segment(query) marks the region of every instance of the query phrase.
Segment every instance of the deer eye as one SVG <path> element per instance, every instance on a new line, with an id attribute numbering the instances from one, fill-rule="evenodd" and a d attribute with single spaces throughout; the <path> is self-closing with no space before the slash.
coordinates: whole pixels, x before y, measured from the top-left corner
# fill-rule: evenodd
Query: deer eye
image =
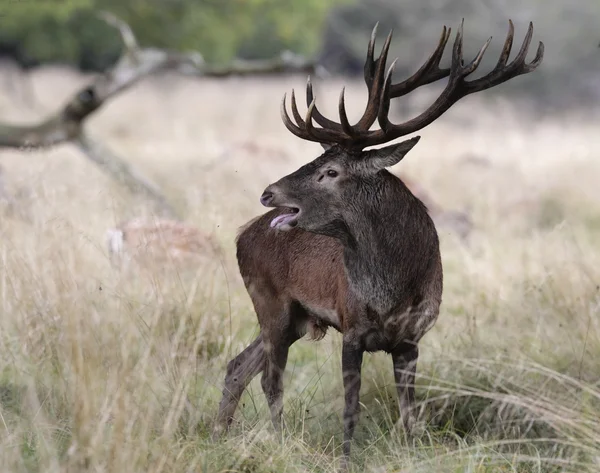
<path id="1" fill-rule="evenodd" d="M 338 176 L 338 172 L 330 169 L 330 170 L 327 171 L 327 176 L 333 178 L 337 177 Z"/>

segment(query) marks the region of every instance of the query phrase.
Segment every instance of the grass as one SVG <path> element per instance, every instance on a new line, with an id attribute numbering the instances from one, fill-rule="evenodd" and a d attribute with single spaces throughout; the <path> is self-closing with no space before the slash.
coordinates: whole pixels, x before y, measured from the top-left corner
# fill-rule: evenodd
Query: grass
<path id="1" fill-rule="evenodd" d="M 160 267 L 125 276 L 110 268 L 103 232 L 122 219 L 147 213 L 147 204 L 121 190 L 69 146 L 27 154 L 3 150 L 6 179 L 31 221 L 6 214 L 0 222 L 0 470 L 4 472 L 253 472 L 333 472 L 339 463 L 343 396 L 340 368 L 340 335 L 331 331 L 322 342 L 301 341 L 292 347 L 285 379 L 285 417 L 290 432 L 280 438 L 273 434 L 258 377 L 244 396 L 231 434 L 219 442 L 209 440 L 227 362 L 257 335 L 257 322 L 235 264 L 233 240 L 238 227 L 264 210 L 257 201 L 263 187 L 319 154 L 319 146 L 293 138 L 280 123 L 278 105 L 284 91 L 302 86 L 304 79 L 197 81 L 165 76 L 144 82 L 107 106 L 88 123 L 88 130 L 159 183 L 189 221 L 217 237 L 225 250 L 225 261 L 213 261 L 189 275 Z M 420 435 L 408 442 L 398 427 L 391 362 L 383 353 L 367 356 L 363 365 L 362 414 L 353 449 L 354 471 L 427 473 L 594 472 L 600 468 L 600 361 L 600 193 L 599 116 L 531 116 L 526 104 L 483 100 L 476 96 L 464 100 L 421 134 L 424 138 L 397 170 L 418 180 L 444 208 L 470 208 L 477 229 L 468 248 L 449 233 L 440 231 L 445 274 L 444 301 L 438 323 L 422 341 L 417 386 Z M 61 103 L 85 78 L 63 69 L 45 68 L 32 73 L 42 110 L 28 111 L 4 96 L 0 109 L 3 120 L 31 120 Z M 333 112 L 341 82 L 333 81 L 317 87 L 325 113 Z M 358 115 L 366 94 L 359 83 L 347 87 L 349 114 Z M 488 160 L 485 166 L 473 164 L 473 155 Z M 432 95 L 424 91 L 418 97 L 424 104 Z"/>

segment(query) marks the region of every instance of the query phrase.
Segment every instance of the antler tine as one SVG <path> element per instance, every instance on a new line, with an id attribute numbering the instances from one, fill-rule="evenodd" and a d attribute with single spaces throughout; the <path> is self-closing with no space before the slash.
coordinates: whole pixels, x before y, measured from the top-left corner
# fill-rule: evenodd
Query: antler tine
<path id="1" fill-rule="evenodd" d="M 338 143 L 348 139 L 348 137 L 343 134 L 331 129 L 321 128 L 315 128 L 313 124 L 313 114 L 316 109 L 316 99 L 313 99 L 307 110 L 305 121 L 305 131 L 310 136 L 312 141 L 316 141 L 320 143 Z"/>
<path id="2" fill-rule="evenodd" d="M 367 62 L 371 62 L 374 69 L 367 80 L 367 68 L 365 63 L 365 81 L 368 87 L 368 96 L 367 103 L 363 115 L 353 128 L 354 134 L 367 132 L 376 119 L 382 96 L 381 92 L 385 76 L 385 67 L 393 33 L 391 29 L 383 45 L 381 54 L 377 60 L 373 62 L 374 34 L 372 36 L 372 45 L 370 42 L 368 54 Z M 373 33 L 377 32 L 375 27 Z"/>
<path id="3" fill-rule="evenodd" d="M 470 74 L 475 71 L 478 67 L 484 54 L 492 40 L 491 36 L 482 47 L 474 59 L 468 65 L 463 67 L 461 75 L 464 77 Z"/>
<path id="4" fill-rule="evenodd" d="M 342 126 L 339 124 L 325 117 L 315 106 L 313 112 L 313 118 L 321 127 L 326 128 L 333 129 L 339 132 L 342 131 Z M 306 95 L 307 107 L 309 107 L 314 100 L 313 90 L 310 76 L 308 76 L 306 90 Z"/>
<path id="5" fill-rule="evenodd" d="M 281 104 L 280 110 L 282 119 L 287 129 L 295 135 L 303 139 L 316 142 L 334 144 L 346 141 L 350 138 L 341 131 L 323 128 L 315 128 L 312 121 L 316 100 L 314 99 L 309 106 L 304 121 L 301 117 L 296 125 L 289 116 L 286 106 L 286 101 L 287 95 L 284 94 Z M 297 106 L 294 115 L 298 113 Z"/>
<path id="6" fill-rule="evenodd" d="M 455 40 L 453 47 L 452 58 L 451 71 L 451 75 L 457 72 L 464 65 L 463 52 L 463 35 L 464 17 L 458 30 L 456 35 Z"/>
<path id="7" fill-rule="evenodd" d="M 525 37 L 521 48 L 519 52 L 511 64 L 518 63 L 522 63 L 525 61 L 532 38 L 533 34 L 533 25 L 530 21 L 527 32 Z"/>
<path id="8" fill-rule="evenodd" d="M 536 56 L 534 58 L 530 63 L 525 65 L 526 72 L 530 72 L 536 69 L 542 61 L 544 53 L 545 48 L 543 42 L 540 41 L 536 52 Z"/>
<path id="9" fill-rule="evenodd" d="M 391 123 L 388 118 L 391 97 L 390 93 L 391 87 L 391 80 L 393 73 L 397 60 L 396 58 L 393 62 L 389 68 L 385 78 L 382 94 L 383 98 L 380 104 L 380 107 L 378 113 L 378 121 L 382 131 L 386 134 Z"/>
<path id="10" fill-rule="evenodd" d="M 308 107 L 305 119 L 305 127 L 308 134 L 313 135 L 315 131 L 315 129 L 312 122 L 312 114 L 315 108 L 316 100 L 317 99 L 313 99 L 311 103 Z"/>
<path id="11" fill-rule="evenodd" d="M 393 30 L 390 30 L 382 48 L 380 55 L 375 64 L 374 80 L 375 86 L 379 85 L 381 87 L 384 77 L 385 73 L 385 69 L 390 46 L 393 34 Z"/>
<path id="12" fill-rule="evenodd" d="M 345 102 L 344 97 L 345 87 L 343 87 L 340 94 L 338 106 L 340 121 L 343 131 L 349 136 L 351 137 L 355 135 L 354 131 L 352 127 L 349 122 L 346 112 L 345 107 Z"/>
<path id="13" fill-rule="evenodd" d="M 367 52 L 367 56 L 364 67 L 364 79 L 368 87 L 370 88 L 372 84 L 375 63 L 374 58 L 374 50 L 376 38 L 379 22 L 377 22 L 374 27 L 372 31 L 369 43 Z"/>
<path id="14" fill-rule="evenodd" d="M 417 72 L 407 79 L 400 83 L 391 85 L 390 94 L 391 98 L 399 97 L 411 92 L 419 87 L 436 81 L 446 77 L 450 74 L 450 68 L 439 69 L 439 64 L 443 55 L 446 46 L 451 34 L 451 29 L 444 26 L 437 46 L 425 63 L 421 66 Z"/>
<path id="15" fill-rule="evenodd" d="M 290 132 L 299 137 L 305 139 L 310 139 L 307 133 L 301 128 L 294 124 L 289 116 L 287 111 L 286 102 L 287 94 L 284 93 L 282 101 L 280 107 L 280 112 L 282 120 L 285 126 Z"/>
<path id="16" fill-rule="evenodd" d="M 504 46 L 502 50 L 498 61 L 494 69 L 495 71 L 501 69 L 506 66 L 512 47 L 514 36 L 514 26 L 513 22 L 509 18 L 509 31 L 508 31 Z"/>
<path id="17" fill-rule="evenodd" d="M 303 119 L 298 110 L 295 96 L 295 92 L 292 88 L 290 101 L 291 103 L 292 113 L 297 124 L 301 127 L 305 125 L 305 123 Z"/>

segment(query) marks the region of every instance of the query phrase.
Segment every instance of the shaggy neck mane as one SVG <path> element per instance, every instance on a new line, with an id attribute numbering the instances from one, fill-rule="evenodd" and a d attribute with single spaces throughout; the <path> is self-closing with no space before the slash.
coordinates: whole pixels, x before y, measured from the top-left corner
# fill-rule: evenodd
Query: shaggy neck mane
<path id="1" fill-rule="evenodd" d="M 439 250 L 435 228 L 426 208 L 406 187 L 400 180 L 387 171 L 381 171 L 374 181 L 362 191 L 365 195 L 358 195 L 350 202 L 344 216 L 344 237 L 340 239 L 344 245 L 344 261 L 350 286 L 358 298 L 380 313 L 386 313 L 393 309 L 400 301 L 405 301 L 407 294 L 414 293 L 416 284 L 421 281 L 433 263 Z"/>

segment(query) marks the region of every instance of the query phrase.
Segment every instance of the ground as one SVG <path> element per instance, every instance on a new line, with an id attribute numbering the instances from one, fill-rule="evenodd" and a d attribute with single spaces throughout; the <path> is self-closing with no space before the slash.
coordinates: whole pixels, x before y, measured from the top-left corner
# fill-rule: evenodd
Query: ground
<path id="1" fill-rule="evenodd" d="M 6 186 L 16 197 L 20 213 L 3 207 L 0 248 L 0 465 L 5 472 L 287 472 L 333 472 L 340 461 L 343 397 L 340 367 L 341 336 L 331 331 L 321 343 L 302 340 L 292 347 L 285 379 L 285 418 L 290 432 L 281 439 L 273 433 L 258 377 L 243 398 L 232 433 L 218 443 L 209 440 L 227 364 L 257 334 L 257 321 L 235 265 L 234 239 L 239 226 L 266 210 L 257 200 L 265 186 L 320 154 L 319 144 L 304 142 L 287 132 L 279 118 L 280 97 L 294 87 L 301 98 L 305 78 L 201 80 L 168 76 L 148 80 L 114 100 L 88 121 L 86 130 L 158 183 L 187 220 L 216 237 L 223 248 L 223 258 L 181 274 L 164 267 L 120 274 L 109 265 L 104 232 L 124 218 L 148 214 L 149 205 L 125 192 L 69 145 L 41 152 L 0 151 Z M 598 383 L 600 344 L 600 132 L 600 117 L 580 111 L 541 117 L 523 100 L 470 96 L 421 133 L 423 139 L 393 171 L 418 180 L 444 208 L 470 210 L 476 228 L 467 246 L 446 230 L 441 233 L 445 291 L 439 321 L 421 343 L 417 395 L 420 408 L 420 435 L 408 442 L 398 427 L 391 361 L 383 354 L 367 355 L 363 367 L 362 414 L 352 455 L 356 472 L 595 472 L 600 468 L 600 387 Z M 0 99 L 1 120 L 28 122 L 59 106 L 87 77 L 66 69 L 46 68 L 32 72 L 39 109 L 29 111 L 8 88 Z M 344 82 L 350 118 L 359 116 L 366 98 L 364 85 L 336 79 L 315 86 L 321 109 L 331 115 Z M 409 107 L 417 113 L 437 91 L 418 93 Z"/>

